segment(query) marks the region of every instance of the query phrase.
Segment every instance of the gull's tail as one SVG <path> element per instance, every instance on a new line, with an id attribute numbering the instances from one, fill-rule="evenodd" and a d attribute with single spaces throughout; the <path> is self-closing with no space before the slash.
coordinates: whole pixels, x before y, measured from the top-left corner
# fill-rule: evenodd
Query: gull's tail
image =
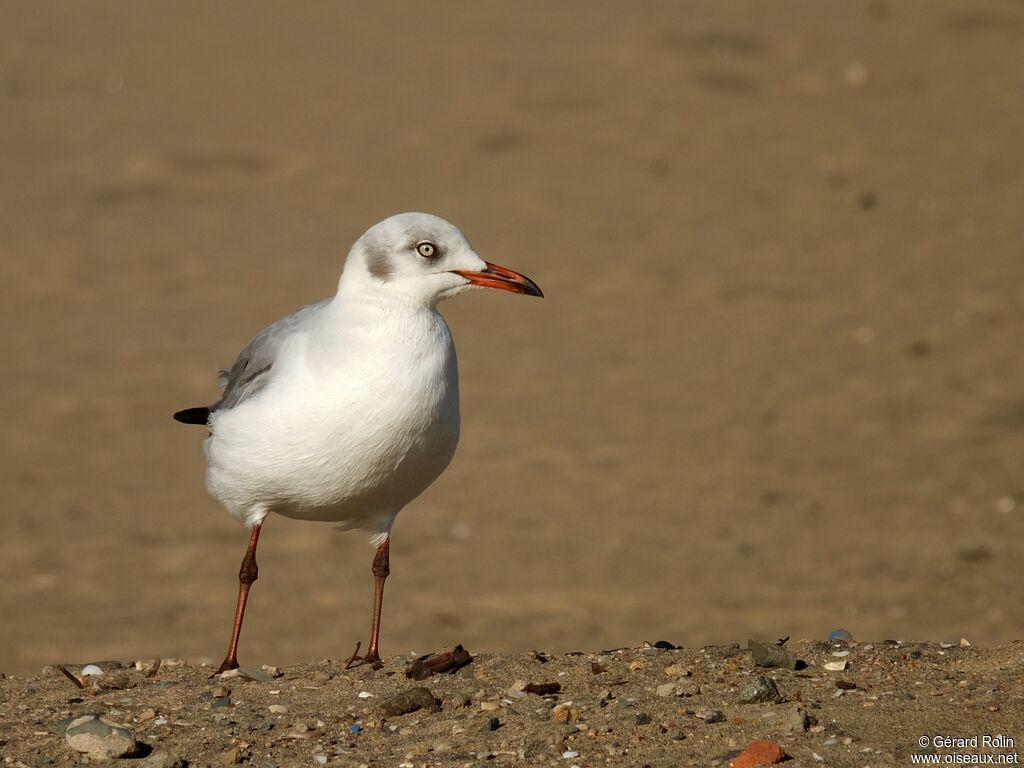
<path id="1" fill-rule="evenodd" d="M 192 407 L 176 412 L 173 416 L 174 419 L 182 423 L 188 424 L 207 425 L 210 414 L 210 407 Z"/>

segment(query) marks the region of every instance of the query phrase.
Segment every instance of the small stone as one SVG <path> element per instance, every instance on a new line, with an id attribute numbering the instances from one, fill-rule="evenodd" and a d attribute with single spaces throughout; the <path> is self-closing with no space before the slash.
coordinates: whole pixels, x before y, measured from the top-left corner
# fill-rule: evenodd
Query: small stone
<path id="1" fill-rule="evenodd" d="M 451 743 L 444 741 L 437 741 L 431 746 L 431 750 L 436 753 L 441 753 L 450 751 L 452 747 Z"/>
<path id="2" fill-rule="evenodd" d="M 664 697 L 675 696 L 677 687 L 676 683 L 666 683 L 658 686 L 656 689 L 656 694 L 660 697 Z"/>
<path id="3" fill-rule="evenodd" d="M 847 665 L 847 661 L 841 660 L 837 661 L 828 662 L 823 665 L 824 669 L 830 671 L 841 671 L 846 669 Z"/>
<path id="4" fill-rule="evenodd" d="M 794 654 L 784 647 L 774 643 L 768 643 L 750 638 L 748 642 L 748 648 L 751 652 L 755 665 L 760 667 L 769 668 L 775 667 L 794 670 L 798 668 L 798 661 Z"/>
<path id="5" fill-rule="evenodd" d="M 313 757 L 314 762 L 318 765 L 326 765 L 328 761 L 328 756 L 325 754 L 315 754 Z"/>
<path id="6" fill-rule="evenodd" d="M 211 706 L 213 709 L 226 707 L 231 705 L 231 700 L 229 696 L 224 696 L 226 697 L 219 698 L 214 701 Z"/>
<path id="7" fill-rule="evenodd" d="M 283 677 L 284 673 L 277 667 L 268 665 L 262 665 L 261 668 L 263 672 L 272 678 L 278 678 Z"/>
<path id="8" fill-rule="evenodd" d="M 481 732 L 492 732 L 498 730 L 501 726 L 500 720 L 496 717 L 491 717 L 483 723 L 480 729 Z"/>
<path id="9" fill-rule="evenodd" d="M 635 715 L 635 725 L 649 725 L 652 721 L 652 717 L 648 713 L 644 712 L 640 712 Z"/>
<path id="10" fill-rule="evenodd" d="M 832 652 L 832 657 L 842 658 L 850 655 L 850 650 L 837 650 Z"/>
<path id="11" fill-rule="evenodd" d="M 691 670 L 684 666 L 679 664 L 672 664 L 665 669 L 664 672 L 665 676 L 672 678 L 690 677 L 692 674 Z"/>
<path id="12" fill-rule="evenodd" d="M 967 638 L 961 637 L 959 641 L 959 646 L 962 647 L 969 647 L 972 645 L 971 644 Z"/>
<path id="13" fill-rule="evenodd" d="M 232 690 L 226 686 L 222 685 L 218 685 L 211 689 L 211 695 L 214 699 L 218 699 L 230 696 Z"/>
<path id="14" fill-rule="evenodd" d="M 375 695 L 368 691 L 361 691 L 358 693 L 358 697 L 362 699 L 371 698 Z"/>
<path id="15" fill-rule="evenodd" d="M 142 768 L 186 768 L 188 764 L 186 760 L 175 754 L 161 750 L 152 753 L 138 764 Z"/>
<path id="16" fill-rule="evenodd" d="M 82 669 L 80 673 L 81 677 L 98 676 L 102 676 L 104 673 L 100 667 L 94 664 L 87 664 Z"/>
<path id="17" fill-rule="evenodd" d="M 228 749 L 221 753 L 219 760 L 221 764 L 228 765 L 233 765 L 242 762 L 243 754 L 240 748 L 236 746 Z"/>
<path id="18" fill-rule="evenodd" d="M 765 740 L 755 740 L 744 751 L 729 763 L 730 768 L 753 768 L 760 766 L 776 764 L 782 762 L 786 756 L 784 750 L 777 743 Z"/>
<path id="19" fill-rule="evenodd" d="M 628 667 L 631 671 L 638 671 L 644 669 L 644 662 L 637 660 L 629 662 Z"/>
<path id="20" fill-rule="evenodd" d="M 274 714 L 285 714 L 288 712 L 288 708 L 284 705 L 278 704 L 273 704 L 268 707 L 269 711 Z"/>
<path id="21" fill-rule="evenodd" d="M 87 715 L 73 720 L 65 729 L 65 740 L 70 748 L 86 754 L 93 760 L 106 760 L 134 755 L 137 750 L 137 745 L 131 730 L 121 725 L 107 721 L 95 715 Z"/>
<path id="22" fill-rule="evenodd" d="M 828 639 L 831 642 L 851 642 L 853 639 L 853 635 L 848 630 L 842 629 L 835 629 L 830 632 Z"/>
<path id="23" fill-rule="evenodd" d="M 433 713 L 441 710 L 441 703 L 426 686 L 416 686 L 384 699 L 378 704 L 377 709 L 382 716 L 389 717 L 399 716 L 423 709 Z"/>
<path id="24" fill-rule="evenodd" d="M 562 757 L 565 759 L 572 759 L 578 757 L 579 753 L 572 750 L 568 750 L 562 753 Z"/>
<path id="25" fill-rule="evenodd" d="M 558 722 L 565 723 L 574 722 L 577 718 L 577 711 L 567 702 L 555 706 L 551 711 L 550 717 L 553 722 Z"/>
<path id="26" fill-rule="evenodd" d="M 480 706 L 482 711 L 495 711 L 501 708 L 499 702 L 487 701 L 483 701 Z"/>
<path id="27" fill-rule="evenodd" d="M 151 708 L 143 711 L 139 713 L 138 718 L 139 721 L 142 722 L 154 719 L 156 716 L 155 710 Z"/>
<path id="28" fill-rule="evenodd" d="M 725 721 L 725 716 L 722 711 L 714 709 L 700 709 L 694 713 L 696 717 L 702 720 L 706 723 L 716 723 Z"/>
<path id="29" fill-rule="evenodd" d="M 260 670 L 245 668 L 238 668 L 237 671 L 240 677 L 254 681 L 265 682 L 273 682 L 273 678 L 269 675 Z"/>
<path id="30" fill-rule="evenodd" d="M 668 735 L 670 739 L 678 741 L 682 741 L 687 737 L 683 729 L 675 728 L 668 731 Z"/>
<path id="31" fill-rule="evenodd" d="M 807 731 L 809 726 L 809 718 L 804 708 L 800 706 L 795 706 L 783 716 L 780 726 L 784 732 L 791 733 L 801 733 Z"/>
<path id="32" fill-rule="evenodd" d="M 776 703 L 781 701 L 781 695 L 774 681 L 768 677 L 762 676 L 756 676 L 751 681 L 739 694 L 738 701 L 744 704 L 767 703 L 765 702 Z"/>
<path id="33" fill-rule="evenodd" d="M 443 701 L 444 706 L 450 708 L 463 708 L 469 706 L 472 701 L 472 696 L 471 692 L 464 690 L 455 690 L 445 694 Z"/>

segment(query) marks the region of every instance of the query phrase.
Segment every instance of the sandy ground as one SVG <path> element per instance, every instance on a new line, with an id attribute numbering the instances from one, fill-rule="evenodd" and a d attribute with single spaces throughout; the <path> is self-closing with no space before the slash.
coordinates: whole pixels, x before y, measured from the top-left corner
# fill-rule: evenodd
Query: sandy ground
<path id="1" fill-rule="evenodd" d="M 0 461 L 0 671 L 25 675 L 61 659 L 167 657 L 219 659 L 224 652 L 246 534 L 203 492 L 202 431 L 172 422 L 171 412 L 215 397 L 214 375 L 265 323 L 332 292 L 348 245 L 373 222 L 402 209 L 434 211 L 459 224 L 484 258 L 525 271 L 546 290 L 543 302 L 482 291 L 444 305 L 460 350 L 464 436 L 453 467 L 397 521 L 384 620 L 385 654 L 464 644 L 480 653 L 598 649 L 664 638 L 690 647 L 741 642 L 749 635 L 824 639 L 839 626 L 859 638 L 1008 644 L 1024 635 L 1024 389 L 1024 260 L 1021 255 L 1024 5 L 1012 2 L 746 2 L 387 5 L 372 11 L 334 4 L 4 3 L 0 8 L 0 400 L 5 406 Z M 372 551 L 362 536 L 276 518 L 266 523 L 240 659 L 255 667 L 343 657 L 368 633 Z"/>
<path id="2" fill-rule="evenodd" d="M 170 660 L 158 668 L 151 660 L 118 668 L 108 662 L 79 689 L 56 668 L 34 678 L 0 680 L 0 753 L 13 768 L 80 762 L 82 748 L 109 749 L 114 737 L 83 743 L 80 718 L 91 714 L 130 731 L 120 750 L 134 750 L 119 764 L 151 768 L 240 764 L 264 767 L 306 765 L 423 767 L 502 765 L 725 766 L 755 740 L 770 740 L 788 756 L 790 766 L 907 766 L 922 758 L 965 763 L 1019 764 L 1024 716 L 1024 647 L 1020 644 L 983 650 L 930 643 L 802 643 L 787 645 L 801 669 L 755 668 L 751 654 L 734 646 L 684 650 L 628 649 L 576 655 L 481 655 L 458 672 L 417 681 L 406 679 L 409 658 L 391 658 L 383 669 L 342 669 L 338 661 L 246 672 L 252 676 L 210 680 L 210 669 Z M 110 729 L 95 722 L 85 728 Z"/>

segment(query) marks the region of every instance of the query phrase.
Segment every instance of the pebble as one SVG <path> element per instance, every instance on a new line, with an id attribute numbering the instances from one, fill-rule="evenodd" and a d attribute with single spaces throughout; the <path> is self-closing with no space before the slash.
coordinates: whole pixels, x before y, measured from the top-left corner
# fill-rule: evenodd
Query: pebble
<path id="1" fill-rule="evenodd" d="M 794 654 L 784 647 L 774 643 L 768 643 L 750 638 L 748 642 L 748 648 L 751 652 L 755 665 L 760 667 L 769 668 L 775 667 L 794 670 L 798 668 L 798 661 Z"/>
<path id="2" fill-rule="evenodd" d="M 370 698 L 374 696 L 375 695 L 368 691 L 360 691 L 358 695 L 358 697 L 363 699 Z"/>
<path id="3" fill-rule="evenodd" d="M 243 758 L 243 752 L 237 747 L 231 747 L 220 754 L 220 761 L 222 764 L 229 765 L 237 764 L 241 762 Z"/>
<path id="4" fill-rule="evenodd" d="M 809 720 L 806 710 L 799 706 L 795 706 L 784 715 L 780 725 L 784 731 L 790 733 L 801 733 L 808 730 Z"/>
<path id="5" fill-rule="evenodd" d="M 161 750 L 152 753 L 138 764 L 140 768 L 186 768 L 187 764 L 186 760 L 175 754 Z"/>
<path id="6" fill-rule="evenodd" d="M 104 673 L 102 669 L 96 665 L 92 664 L 87 664 L 81 669 L 80 675 L 84 677 L 93 676 L 102 676 Z"/>
<path id="7" fill-rule="evenodd" d="M 482 711 L 495 711 L 500 709 L 500 705 L 496 702 L 490 701 L 483 701 L 480 706 Z"/>
<path id="8" fill-rule="evenodd" d="M 694 713 L 696 717 L 702 720 L 706 723 L 716 723 L 725 721 L 725 716 L 722 711 L 714 709 L 699 709 Z"/>
<path id="9" fill-rule="evenodd" d="M 845 670 L 847 666 L 847 662 L 844 660 L 836 661 L 828 662 L 823 665 L 824 669 L 830 671 L 840 671 Z"/>
<path id="10" fill-rule="evenodd" d="M 268 665 L 262 665 L 261 669 L 265 673 L 272 678 L 278 678 L 283 677 L 284 673 L 277 667 Z"/>
<path id="11" fill-rule="evenodd" d="M 501 726 L 500 720 L 496 717 L 491 717 L 483 723 L 480 729 L 481 732 L 492 732 L 498 730 Z"/>
<path id="12" fill-rule="evenodd" d="M 552 721 L 566 723 L 575 721 L 577 717 L 577 711 L 573 708 L 569 702 L 559 704 L 552 708 L 550 716 Z"/>
<path id="13" fill-rule="evenodd" d="M 778 703 L 782 698 L 774 681 L 768 677 L 762 676 L 756 676 L 751 681 L 739 694 L 738 701 L 745 704 L 766 703 Z"/>
<path id="14" fill-rule="evenodd" d="M 579 753 L 572 750 L 568 750 L 562 753 L 562 757 L 565 759 L 572 759 L 578 757 Z"/>
<path id="15" fill-rule="evenodd" d="M 65 731 L 65 739 L 69 747 L 78 752 L 87 754 L 91 759 L 104 760 L 129 756 L 136 753 L 138 746 L 131 731 L 124 726 L 104 720 L 94 714 L 77 718 L 69 723 Z"/>
<path id="16" fill-rule="evenodd" d="M 759 766 L 776 764 L 782 762 L 786 756 L 781 746 L 774 742 L 766 740 L 755 740 L 744 751 L 729 763 L 730 768 L 752 768 Z"/>
<path id="17" fill-rule="evenodd" d="M 635 715 L 635 725 L 648 725 L 653 721 L 651 716 L 645 712 L 640 712 Z"/>
<path id="18" fill-rule="evenodd" d="M 668 735 L 670 739 L 678 741 L 682 741 L 687 737 L 683 729 L 675 728 L 668 731 Z"/>
<path id="19" fill-rule="evenodd" d="M 848 630 L 842 629 L 835 629 L 830 632 L 828 639 L 831 642 L 840 641 L 845 642 L 849 642 L 853 640 L 853 635 Z"/>
<path id="20" fill-rule="evenodd" d="M 382 716 L 389 717 L 399 716 L 423 709 L 433 713 L 441 710 L 441 703 L 426 686 L 416 686 L 384 699 L 378 704 L 377 709 Z"/>
<path id="21" fill-rule="evenodd" d="M 463 708 L 469 706 L 472 700 L 472 694 L 465 690 L 457 690 L 445 694 L 443 702 L 446 707 L 455 708 Z"/>
<path id="22" fill-rule="evenodd" d="M 692 675 L 691 670 L 684 666 L 679 664 L 673 664 L 664 669 L 664 674 L 668 677 L 674 678 L 689 677 Z"/>
<path id="23" fill-rule="evenodd" d="M 278 714 L 285 714 L 288 712 L 288 708 L 284 705 L 278 704 L 269 705 L 268 709 L 271 713 Z"/>
<path id="24" fill-rule="evenodd" d="M 326 765 L 328 761 L 328 756 L 325 754 L 315 754 L 313 757 L 314 762 L 319 765 Z"/>

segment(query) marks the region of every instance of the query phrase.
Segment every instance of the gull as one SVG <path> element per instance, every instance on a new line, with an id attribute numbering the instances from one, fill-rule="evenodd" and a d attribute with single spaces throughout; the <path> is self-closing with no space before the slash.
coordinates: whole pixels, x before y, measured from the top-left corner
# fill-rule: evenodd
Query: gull
<path id="1" fill-rule="evenodd" d="M 357 240 L 347 255 L 335 297 L 302 308 L 268 326 L 250 341 L 229 370 L 220 371 L 221 398 L 208 407 L 189 408 L 173 414 L 180 423 L 206 425 L 210 433 L 204 443 L 207 491 L 238 521 L 252 529 L 239 574 L 239 590 L 228 652 L 217 673 L 236 668 L 238 643 L 250 587 L 258 578 L 256 550 L 263 522 L 271 512 L 295 519 L 341 523 L 343 528 L 365 530 L 376 549 L 371 568 L 375 581 L 370 640 L 366 655 L 359 659 L 359 644 L 349 660 L 380 666 L 379 635 L 384 584 L 389 572 L 390 533 L 397 514 L 434 482 L 452 460 L 459 437 L 460 423 L 457 361 L 450 329 L 436 307 L 439 302 L 473 287 L 490 287 L 541 298 L 541 289 L 526 276 L 481 259 L 457 227 L 434 215 L 403 212 L 374 225 Z"/>

